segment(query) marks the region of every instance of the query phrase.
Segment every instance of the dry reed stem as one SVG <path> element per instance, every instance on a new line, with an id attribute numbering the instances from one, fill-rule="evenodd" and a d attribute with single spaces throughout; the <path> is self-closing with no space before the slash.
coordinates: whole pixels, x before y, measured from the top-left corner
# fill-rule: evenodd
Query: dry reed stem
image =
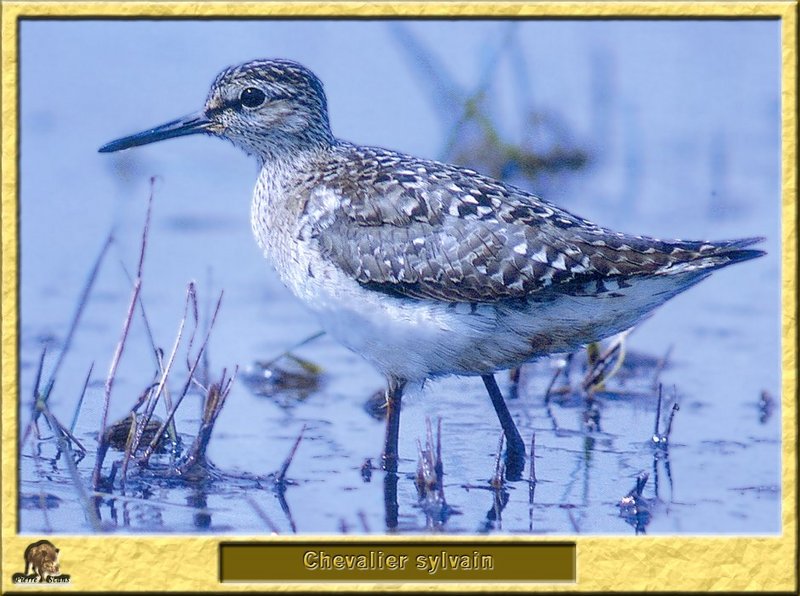
<path id="1" fill-rule="evenodd" d="M 132 444 L 131 450 L 126 452 L 123 464 L 121 481 L 124 485 L 129 460 L 131 456 L 135 456 L 146 428 L 151 419 L 158 401 L 159 397 L 166 386 L 166 382 L 173 365 L 183 334 L 190 299 L 193 289 L 193 284 L 190 283 L 185 302 L 183 314 L 177 331 L 175 340 L 166 366 L 162 368 L 161 377 L 159 382 L 155 389 L 147 392 L 147 399 L 144 413 L 140 424 L 136 424 L 137 420 L 134 416 L 131 428 L 137 427 Z M 162 358 L 157 358 L 161 362 Z"/>
<path id="2" fill-rule="evenodd" d="M 74 432 L 78 417 L 83 405 L 88 385 L 90 381 L 94 366 L 95 362 L 92 362 L 87 373 L 78 402 L 74 411 L 70 426 L 70 430 Z"/>
<path id="3" fill-rule="evenodd" d="M 670 415 L 668 419 L 667 428 L 665 432 L 665 437 L 668 442 L 672 430 L 672 426 L 674 417 L 676 412 L 680 409 L 678 404 L 674 403 L 671 410 Z"/>
<path id="4" fill-rule="evenodd" d="M 101 442 L 105 440 L 105 435 L 107 424 L 108 411 L 110 404 L 110 400 L 117 368 L 123 352 L 125 342 L 127 338 L 133 313 L 136 297 L 140 290 L 142 280 L 138 279 L 135 284 L 131 301 L 123 328 L 122 335 L 115 350 L 104 387 L 104 405 L 102 414 L 99 438 Z M 101 458 L 97 458 L 93 476 L 93 487 L 97 489 L 100 479 L 100 473 L 103 462 Z"/>
<path id="5" fill-rule="evenodd" d="M 41 353 L 34 381 L 33 394 L 33 400 L 31 406 L 31 418 L 22 435 L 20 442 L 20 447 L 24 445 L 28 438 L 32 429 L 36 428 L 38 433 L 38 419 L 41 414 L 40 406 L 40 402 L 46 405 L 46 399 L 42 399 L 40 392 L 40 387 L 45 356 L 48 347 L 44 346 Z"/>
<path id="6" fill-rule="evenodd" d="M 141 243 L 136 277 L 125 321 L 123 325 L 122 334 L 115 350 L 104 387 L 104 401 L 99 438 L 101 442 L 105 441 L 105 434 L 111 395 L 117 369 L 122 356 L 141 288 L 143 267 L 151 218 L 154 193 L 154 186 L 155 178 L 150 178 L 151 185 Z M 102 466 L 104 457 L 100 457 L 100 452 L 104 456 L 106 451 L 98 449 L 98 455 L 92 477 L 93 488 L 97 489 L 99 485 Z"/>
<path id="7" fill-rule="evenodd" d="M 45 417 L 54 429 L 59 449 L 65 454 L 65 459 L 72 483 L 75 488 L 84 510 L 87 520 L 95 531 L 100 532 L 104 530 L 95 510 L 90 501 L 89 495 L 80 477 L 75 460 L 74 454 L 69 443 L 65 438 L 66 434 L 58 431 L 61 430 L 66 430 L 55 418 L 47 407 L 45 406 L 42 412 Z"/>
<path id="8" fill-rule="evenodd" d="M 286 473 L 296 453 L 304 433 L 308 427 L 304 424 L 287 457 L 284 461 L 276 477 L 275 482 L 282 485 L 285 481 Z"/>
<path id="9" fill-rule="evenodd" d="M 139 294 L 138 301 L 141 317 L 154 355 L 155 363 L 158 369 L 158 374 L 163 374 L 164 370 L 163 353 L 162 349 L 157 347 L 151 325 L 149 321 L 141 294 Z M 167 413 L 172 406 L 168 389 L 165 387 L 164 396 L 165 409 Z M 133 285 L 133 279 L 124 264 L 125 263 L 121 263 L 123 271 L 129 282 Z M 173 441 L 177 435 L 174 422 L 170 426 L 169 433 Z"/>
<path id="10" fill-rule="evenodd" d="M 101 265 L 110 246 L 113 242 L 113 234 L 109 234 L 104 243 L 95 261 L 79 298 L 78 302 L 78 306 L 74 314 L 64 342 L 64 345 L 51 373 L 51 378 L 55 378 L 70 347 L 79 322 L 100 269 Z"/>
<path id="11" fill-rule="evenodd" d="M 221 292 L 214 311 L 211 322 L 207 331 L 196 358 L 190 367 L 188 378 L 179 397 L 175 402 L 166 419 L 155 435 L 146 449 L 144 454 L 141 459 L 141 464 L 146 465 L 162 437 L 167 426 L 174 417 L 177 410 L 187 394 L 192 383 L 195 371 L 202 357 L 202 355 L 208 343 L 209 338 L 214 326 L 221 304 L 224 292 Z M 190 340 L 190 345 L 193 337 Z"/>
<path id="12" fill-rule="evenodd" d="M 237 365 L 232 376 L 226 381 L 226 370 L 223 370 L 222 377 L 219 383 L 213 383 L 208 389 L 205 400 L 202 421 L 196 437 L 177 469 L 184 475 L 200 462 L 205 461 L 205 454 L 213 428 L 231 390 L 238 371 Z"/>
<path id="13" fill-rule="evenodd" d="M 657 441 L 660 436 L 660 417 L 662 405 L 662 384 L 658 384 L 658 392 L 656 414 L 655 418 L 654 431 L 654 435 L 653 439 Z"/>
<path id="14" fill-rule="evenodd" d="M 129 427 L 128 434 L 126 441 L 123 461 L 120 474 L 120 484 L 122 489 L 124 490 L 126 484 L 127 470 L 131 455 L 135 450 L 135 438 L 137 435 L 138 419 L 135 412 L 132 411 L 130 415 L 131 417 L 131 423 Z M 144 428 L 145 424 L 141 424 L 141 428 Z"/>

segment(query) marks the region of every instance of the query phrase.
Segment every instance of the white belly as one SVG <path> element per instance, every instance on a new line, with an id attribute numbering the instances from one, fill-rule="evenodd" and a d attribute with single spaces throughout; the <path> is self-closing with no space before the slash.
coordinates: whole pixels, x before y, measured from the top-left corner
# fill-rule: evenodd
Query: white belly
<path id="1" fill-rule="evenodd" d="M 475 354 L 475 345 L 485 336 L 491 335 L 496 326 L 496 310 L 490 306 L 480 306 L 472 315 L 470 305 L 462 304 L 451 307 L 435 301 L 404 299 L 365 289 L 338 270 L 314 260 L 307 260 L 302 268 L 283 269 L 279 274 L 287 287 L 315 313 L 325 331 L 345 346 L 363 357 L 384 374 L 397 376 L 409 380 L 418 380 L 444 374 L 466 374 L 470 372 L 455 365 L 465 354 Z M 492 368 L 491 362 L 487 359 L 482 368 Z M 309 267 L 314 277 L 308 275 Z"/>
<path id="2" fill-rule="evenodd" d="M 337 269 L 322 261 L 317 254 L 299 258 L 296 254 L 291 267 L 279 267 L 279 273 L 287 287 L 317 315 L 323 328 L 343 345 L 362 356 L 383 373 L 412 381 L 449 374 L 466 375 L 484 374 L 514 367 L 542 355 L 573 350 L 584 344 L 604 338 L 629 328 L 652 310 L 685 287 L 672 276 L 647 278 L 629 287 L 616 289 L 614 297 L 564 296 L 552 301 L 504 302 L 489 304 L 450 304 L 437 301 L 400 298 L 364 288 Z"/>

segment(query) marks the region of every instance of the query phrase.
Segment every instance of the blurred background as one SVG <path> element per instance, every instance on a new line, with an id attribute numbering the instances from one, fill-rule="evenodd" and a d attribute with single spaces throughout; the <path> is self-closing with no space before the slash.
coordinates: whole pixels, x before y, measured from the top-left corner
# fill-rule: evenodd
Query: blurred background
<path id="1" fill-rule="evenodd" d="M 305 435 L 291 464 L 288 489 L 276 491 L 229 478 L 203 485 L 137 485 L 129 499 L 99 498 L 93 502 L 105 529 L 137 532 L 326 533 L 386 531 L 384 493 L 379 470 L 367 482 L 365 461 L 378 465 L 384 429 L 363 404 L 384 382 L 368 365 L 324 336 L 295 351 L 303 359 L 274 366 L 276 356 L 320 330 L 311 315 L 289 295 L 266 264 L 250 233 L 249 204 L 258 169 L 254 161 L 214 138 L 187 137 L 106 156 L 96 153 L 100 144 L 200 109 L 216 73 L 227 66 L 255 58 L 286 57 L 308 65 L 325 84 L 334 134 L 345 140 L 463 164 L 511 182 L 609 228 L 663 238 L 717 239 L 764 235 L 767 257 L 722 271 L 663 307 L 629 337 L 628 378 L 590 405 L 581 399 L 543 400 L 562 359 L 544 360 L 521 370 L 518 386 L 499 375 L 509 406 L 526 441 L 536 432 L 536 497 L 525 482 L 489 491 L 500 429 L 479 379 L 447 379 L 430 383 L 403 404 L 399 493 L 400 532 L 620 533 L 774 533 L 780 531 L 780 32 L 778 21 L 215 21 L 22 21 L 20 32 L 20 417 L 27 424 L 43 346 L 45 376 L 62 349 L 85 280 L 109 232 L 115 236 L 48 402 L 61 421 L 75 420 L 74 432 L 91 453 L 76 469 L 88 483 L 102 409 L 103 385 L 126 313 L 152 176 L 157 178 L 141 295 L 156 346 L 169 350 L 182 315 L 188 281 L 197 283 L 201 318 L 207 319 L 221 290 L 225 294 L 205 358 L 208 370 L 241 368 L 208 448 L 209 459 L 224 473 L 270 474 L 280 466 L 304 425 Z M 75 493 L 75 479 L 43 444 L 46 436 L 21 450 L 21 532 L 93 532 Z M 146 328 L 137 317 L 132 326 L 112 393 L 109 422 L 123 417 L 153 378 L 153 354 Z M 433 521 L 414 485 L 419 440 L 425 443 L 425 421 L 441 417 L 444 490 L 452 517 Z M 666 398 L 679 404 L 667 454 L 652 447 L 658 376 Z M 651 474 L 633 519 L 620 503 L 644 470 Z M 178 430 L 189 429 L 200 415 L 200 399 L 190 394 Z M 80 409 L 77 404 L 90 364 L 95 363 Z"/>

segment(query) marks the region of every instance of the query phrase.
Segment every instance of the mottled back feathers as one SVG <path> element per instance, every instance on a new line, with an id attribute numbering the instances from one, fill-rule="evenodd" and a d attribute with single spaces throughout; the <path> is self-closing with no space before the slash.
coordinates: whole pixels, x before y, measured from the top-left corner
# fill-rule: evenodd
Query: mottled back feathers
<path id="1" fill-rule="evenodd" d="M 364 286 L 391 294 L 453 302 L 479 303 L 510 299 L 602 290 L 603 283 L 588 291 L 586 285 L 614 278 L 624 283 L 627 278 L 715 268 L 764 253 L 740 248 L 760 239 L 719 242 L 663 241 L 613 232 L 579 218 L 528 193 L 463 168 L 414 158 L 382 149 L 358 147 L 343 142 L 328 152 L 318 172 L 304 181 L 296 191 L 306 195 L 302 223 L 302 236 L 316 239 L 323 255 Z"/>

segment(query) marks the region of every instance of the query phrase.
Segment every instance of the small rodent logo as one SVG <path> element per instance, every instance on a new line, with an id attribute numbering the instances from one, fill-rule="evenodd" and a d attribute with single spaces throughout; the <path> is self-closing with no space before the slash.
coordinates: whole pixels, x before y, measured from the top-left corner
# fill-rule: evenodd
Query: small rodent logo
<path id="1" fill-rule="evenodd" d="M 12 574 L 12 582 L 16 584 L 39 583 L 57 584 L 70 582 L 70 576 L 60 572 L 59 557 L 60 549 L 56 548 L 49 540 L 41 540 L 29 545 L 24 552 L 25 572 Z"/>

